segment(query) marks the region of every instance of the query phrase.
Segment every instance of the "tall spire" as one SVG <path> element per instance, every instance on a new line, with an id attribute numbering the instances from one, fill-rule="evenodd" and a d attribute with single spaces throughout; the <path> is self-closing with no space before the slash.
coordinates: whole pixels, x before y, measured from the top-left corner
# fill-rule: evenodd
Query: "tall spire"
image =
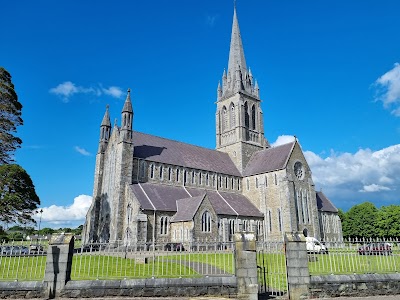
<path id="1" fill-rule="evenodd" d="M 222 80 L 222 93 L 218 93 L 218 101 L 224 98 L 229 97 L 238 92 L 243 91 L 258 98 L 258 95 L 255 93 L 253 77 L 249 68 L 249 71 L 247 68 L 239 26 L 236 9 L 236 3 L 234 3 L 234 9 L 232 27 L 230 46 L 228 65 L 227 73 L 224 72 Z"/>
<path id="2" fill-rule="evenodd" d="M 228 66 L 228 77 L 230 73 L 232 76 L 236 70 L 236 66 L 239 65 L 242 72 L 243 73 L 247 70 L 242 42 L 236 10 L 236 5 L 235 3 L 234 10 L 231 38 L 230 47 L 229 59 Z"/>

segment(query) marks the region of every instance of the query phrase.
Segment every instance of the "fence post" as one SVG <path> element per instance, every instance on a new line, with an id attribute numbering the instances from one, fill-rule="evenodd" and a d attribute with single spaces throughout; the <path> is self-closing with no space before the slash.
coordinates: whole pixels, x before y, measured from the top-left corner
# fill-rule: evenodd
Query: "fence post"
<path id="1" fill-rule="evenodd" d="M 254 232 L 241 232 L 234 234 L 235 250 L 235 257 L 237 285 L 237 295 L 238 299 L 255 300 L 259 299 L 258 298 L 257 265 L 256 260 L 256 240 Z"/>
<path id="2" fill-rule="evenodd" d="M 66 284 L 71 278 L 71 273 L 72 261 L 74 245 L 74 238 L 73 234 L 69 233 L 63 234 L 52 234 L 47 251 L 46 265 L 44 282 L 47 283 L 48 295 L 50 299 L 57 297 Z"/>
<path id="3" fill-rule="evenodd" d="M 308 258 L 306 246 L 306 240 L 303 234 L 298 232 L 292 233 L 285 233 L 286 264 L 288 288 L 289 299 L 291 300 L 308 299 L 309 287 L 310 282 L 310 278 L 308 266 Z"/>

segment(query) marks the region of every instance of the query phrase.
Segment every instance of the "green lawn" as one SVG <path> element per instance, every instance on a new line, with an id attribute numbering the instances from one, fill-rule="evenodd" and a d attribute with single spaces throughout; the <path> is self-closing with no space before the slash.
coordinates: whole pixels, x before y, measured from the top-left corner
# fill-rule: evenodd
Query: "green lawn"
<path id="1" fill-rule="evenodd" d="M 310 255 L 318 260 L 309 262 L 309 270 L 311 275 L 342 274 L 354 274 L 377 273 L 395 273 L 400 271 L 400 255 L 396 253 L 387 256 L 381 255 L 359 255 L 355 250 L 337 249 L 330 249 L 330 253 L 327 255 Z"/>
<path id="2" fill-rule="evenodd" d="M 145 253 L 146 263 L 128 256 L 125 260 L 125 257 L 99 255 L 99 253 L 78 255 L 74 255 L 72 269 L 72 279 L 77 280 L 102 279 L 166 277 L 170 278 L 179 277 L 199 277 L 207 274 L 209 266 L 214 266 L 220 269 L 222 274 L 234 274 L 234 258 L 233 253 L 190 253 L 186 252 L 166 253 L 155 252 L 154 258 L 150 253 Z M 369 256 L 359 255 L 352 249 L 343 248 L 339 249 L 331 248 L 329 255 L 309 255 L 317 259 L 309 261 L 309 270 L 311 275 L 341 274 L 392 273 L 400 272 L 400 253 L 396 251 L 393 255 L 386 256 L 380 255 L 373 255 Z M 28 256 L 0 257 L 0 280 L 42 280 L 44 275 L 46 256 Z M 282 290 L 286 290 L 286 271 L 284 254 L 264 254 L 258 253 L 257 262 L 259 274 L 259 282 L 272 288 Z"/>
<path id="3" fill-rule="evenodd" d="M 27 281 L 36 280 L 42 280 L 44 277 L 46 258 L 46 256 L 18 256 L 16 257 L 0 257 L 0 280 L 4 281 L 15 280 Z"/>
<path id="4" fill-rule="evenodd" d="M 279 291 L 287 291 L 286 264 L 285 257 L 283 253 L 264 254 L 257 254 L 258 278 L 259 285 L 262 285 L 268 291 L 272 289 Z"/>

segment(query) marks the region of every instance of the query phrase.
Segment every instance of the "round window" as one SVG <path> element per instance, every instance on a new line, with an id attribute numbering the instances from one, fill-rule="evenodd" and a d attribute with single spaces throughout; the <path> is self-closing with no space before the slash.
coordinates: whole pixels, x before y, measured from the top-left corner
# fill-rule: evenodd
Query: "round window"
<path id="1" fill-rule="evenodd" d="M 304 177 L 304 168 L 301 162 L 299 161 L 297 161 L 294 165 L 294 173 L 296 177 L 300 180 L 302 180 Z"/>

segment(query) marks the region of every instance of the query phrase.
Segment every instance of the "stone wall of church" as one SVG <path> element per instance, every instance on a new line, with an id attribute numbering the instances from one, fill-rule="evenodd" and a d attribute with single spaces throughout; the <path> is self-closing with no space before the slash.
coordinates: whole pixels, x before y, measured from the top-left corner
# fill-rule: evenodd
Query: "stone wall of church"
<path id="1" fill-rule="evenodd" d="M 286 170 L 278 170 L 278 171 L 255 175 L 243 178 L 243 194 L 251 200 L 256 207 L 265 215 L 264 228 L 265 233 L 264 236 L 270 240 L 281 240 L 285 231 L 291 231 L 292 227 L 290 216 L 291 214 L 289 200 L 289 191 L 287 183 L 285 180 Z"/>
<path id="2" fill-rule="evenodd" d="M 208 198 L 209 197 L 205 197 L 203 201 L 197 211 L 193 219 L 194 221 L 193 234 L 194 240 L 203 240 L 208 239 L 214 240 L 219 237 L 218 222 L 218 217 Z M 203 216 L 207 211 L 211 217 L 210 227 L 204 225 L 202 220 Z M 208 230 L 202 230 L 204 229 L 210 229 Z"/>
<path id="3" fill-rule="evenodd" d="M 188 221 L 186 222 L 175 222 L 170 224 L 170 230 L 171 242 L 182 243 L 186 249 L 189 249 L 189 245 L 193 240 L 193 231 L 194 225 L 193 221 Z"/>
<path id="4" fill-rule="evenodd" d="M 292 220 L 292 224 L 298 224 L 296 231 L 302 231 L 309 236 L 320 238 L 320 234 L 318 216 L 318 211 L 316 199 L 316 194 L 313 182 L 312 181 L 312 176 L 311 171 L 305 158 L 300 146 L 296 143 L 289 161 L 287 165 L 287 174 L 288 172 L 287 180 L 290 188 L 291 198 L 295 200 L 291 202 Z M 298 178 L 294 171 L 294 165 L 299 161 L 303 166 L 303 178 Z"/>
<path id="5" fill-rule="evenodd" d="M 321 240 L 326 241 L 343 241 L 342 228 L 341 221 L 337 213 L 331 212 L 324 212 L 320 211 L 319 214 L 319 222 L 321 234 Z"/>
<path id="6" fill-rule="evenodd" d="M 132 179 L 133 182 L 141 182 L 160 183 L 168 185 L 192 187 L 206 189 L 240 193 L 241 189 L 241 177 L 217 173 L 201 170 L 171 165 L 144 160 L 134 159 Z"/>

